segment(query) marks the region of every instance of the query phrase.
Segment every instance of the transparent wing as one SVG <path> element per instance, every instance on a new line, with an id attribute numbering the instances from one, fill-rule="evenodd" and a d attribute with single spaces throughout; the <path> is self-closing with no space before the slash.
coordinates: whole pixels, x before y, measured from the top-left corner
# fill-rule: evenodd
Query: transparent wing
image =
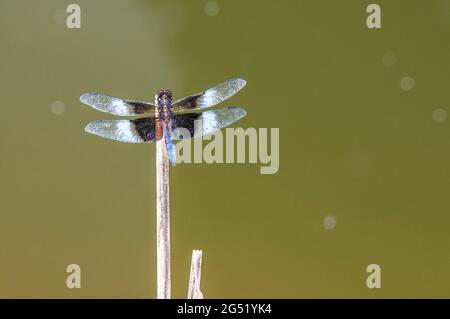
<path id="1" fill-rule="evenodd" d="M 141 119 L 129 120 L 104 120 L 94 121 L 90 123 L 85 127 L 85 131 L 92 134 L 105 138 L 127 143 L 152 143 L 162 138 L 162 131 L 158 122 L 155 118 L 139 118 Z"/>
<path id="2" fill-rule="evenodd" d="M 238 107 L 228 107 L 196 113 L 181 114 L 174 116 L 172 120 L 172 124 L 173 138 L 179 140 L 192 138 L 210 134 L 222 128 L 227 126 L 240 119 L 246 115 L 246 111 Z"/>
<path id="3" fill-rule="evenodd" d="M 143 114 L 154 114 L 156 106 L 152 103 L 139 101 L 134 101 L 122 99 L 105 95 L 98 93 L 92 92 L 83 94 L 80 98 L 80 101 L 85 104 L 90 106 L 100 111 L 112 114 L 122 116 L 133 116 Z"/>
<path id="4" fill-rule="evenodd" d="M 237 78 L 235 78 L 222 83 L 203 92 L 192 95 L 176 101 L 173 104 L 172 108 L 173 112 L 179 112 L 189 110 L 194 110 L 206 108 L 213 106 L 227 99 L 236 93 L 243 88 L 246 84 L 245 80 Z"/>

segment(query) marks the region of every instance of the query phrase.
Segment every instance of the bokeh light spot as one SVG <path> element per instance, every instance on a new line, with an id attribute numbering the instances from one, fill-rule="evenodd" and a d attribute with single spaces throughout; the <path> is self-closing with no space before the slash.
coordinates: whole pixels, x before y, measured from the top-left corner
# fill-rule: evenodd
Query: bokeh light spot
<path id="1" fill-rule="evenodd" d="M 65 105 L 63 102 L 59 101 L 55 101 L 51 103 L 50 108 L 51 112 L 56 115 L 62 115 L 65 111 Z"/>
<path id="2" fill-rule="evenodd" d="M 436 108 L 438 109 L 433 110 L 432 114 L 432 118 L 435 122 L 440 123 L 442 123 L 446 121 L 447 117 L 447 112 L 446 110 L 441 108 Z"/>
<path id="3" fill-rule="evenodd" d="M 409 91 L 413 89 L 415 86 L 415 79 L 410 76 L 404 76 L 400 81 L 400 88 L 405 91 Z"/>
<path id="4" fill-rule="evenodd" d="M 331 214 L 327 214 L 323 219 L 323 227 L 327 230 L 331 230 L 335 228 L 337 223 L 337 220 L 335 215 Z"/>
<path id="5" fill-rule="evenodd" d="M 389 67 L 394 65 L 398 60 L 398 58 L 396 54 L 390 51 L 389 51 L 383 54 L 382 61 L 384 65 Z"/>
<path id="6" fill-rule="evenodd" d="M 220 8 L 217 2 L 215 1 L 209 1 L 205 4 L 204 8 L 205 14 L 209 16 L 215 16 L 219 14 Z"/>

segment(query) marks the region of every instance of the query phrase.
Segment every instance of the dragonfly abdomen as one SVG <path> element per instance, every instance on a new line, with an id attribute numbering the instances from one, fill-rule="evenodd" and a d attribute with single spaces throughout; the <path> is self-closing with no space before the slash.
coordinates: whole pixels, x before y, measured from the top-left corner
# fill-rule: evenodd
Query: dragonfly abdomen
<path id="1" fill-rule="evenodd" d="M 176 150 L 172 140 L 172 122 L 173 114 L 170 106 L 172 101 L 170 100 L 164 100 L 160 101 L 162 105 L 159 106 L 159 120 L 163 129 L 163 134 L 167 153 L 170 161 L 172 165 L 176 165 Z"/>

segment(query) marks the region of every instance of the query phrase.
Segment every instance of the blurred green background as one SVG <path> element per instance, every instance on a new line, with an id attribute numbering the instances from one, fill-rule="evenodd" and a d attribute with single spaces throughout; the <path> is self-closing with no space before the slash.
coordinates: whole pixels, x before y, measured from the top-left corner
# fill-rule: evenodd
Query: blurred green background
<path id="1" fill-rule="evenodd" d="M 151 100 L 159 87 L 171 88 L 177 98 L 194 93 L 238 75 L 249 82 L 245 89 L 224 104 L 243 106 L 249 114 L 234 126 L 280 129 L 280 171 L 275 175 L 260 175 L 260 164 L 181 164 L 171 170 L 171 210 L 173 297 L 186 297 L 192 248 L 204 249 L 202 289 L 206 298 L 259 297 L 291 298 L 318 297 L 450 297 L 450 131 L 447 113 L 450 108 L 450 1 L 432 0 L 376 1 L 382 8 L 382 30 L 369 30 L 366 25 L 368 1 L 252 1 L 222 0 L 210 1 L 76 0 L 81 7 L 81 30 L 70 30 L 65 25 L 67 1 L 0 1 L 0 82 L 1 86 L 0 165 L 0 297 L 59 297 L 63 298 L 98 297 L 152 298 L 156 297 L 155 181 L 155 145 L 130 145 L 111 142 L 84 133 L 84 126 L 93 119 L 113 118 L 79 103 L 79 96 L 86 91 L 98 91 L 115 96 Z M 366 266 L 374 262 L 382 266 L 382 288 L 371 290 L 366 287 Z M 66 288 L 67 264 L 78 263 L 82 270 L 82 289 Z"/>

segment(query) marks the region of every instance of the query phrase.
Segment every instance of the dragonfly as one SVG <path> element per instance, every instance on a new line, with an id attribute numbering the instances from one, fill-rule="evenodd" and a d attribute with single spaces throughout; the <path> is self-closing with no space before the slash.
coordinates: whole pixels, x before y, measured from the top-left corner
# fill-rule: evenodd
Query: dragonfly
<path id="1" fill-rule="evenodd" d="M 173 142 L 210 134 L 232 124 L 246 115 L 246 111 L 240 107 L 232 106 L 208 110 L 202 110 L 209 108 L 226 100 L 238 92 L 246 85 L 246 80 L 235 78 L 224 82 L 202 92 L 173 101 L 172 92 L 168 89 L 160 89 L 155 95 L 155 103 L 124 99 L 110 96 L 95 92 L 84 93 L 80 98 L 81 102 L 97 110 L 119 116 L 136 117 L 131 119 L 98 120 L 89 123 L 85 128 L 86 132 L 105 138 L 126 143 L 153 143 L 164 139 L 167 154 L 172 166 L 176 165 L 176 150 Z"/>

